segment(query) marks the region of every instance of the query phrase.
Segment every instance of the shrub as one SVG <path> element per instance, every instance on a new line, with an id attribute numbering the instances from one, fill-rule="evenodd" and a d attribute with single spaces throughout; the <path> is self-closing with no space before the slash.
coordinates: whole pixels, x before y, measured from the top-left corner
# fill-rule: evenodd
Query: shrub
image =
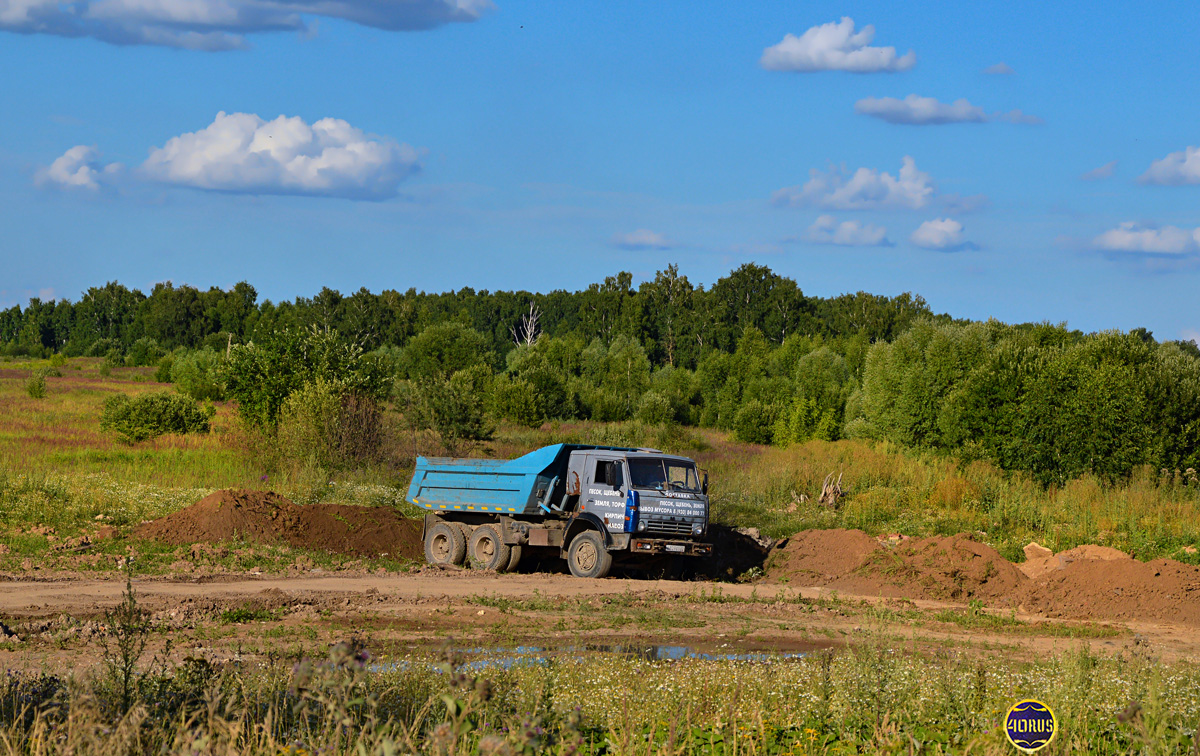
<path id="1" fill-rule="evenodd" d="M 125 356 L 125 364 L 129 366 L 144 366 L 153 365 L 166 354 L 166 350 L 161 347 L 155 339 L 147 337 L 143 337 L 134 342 L 130 347 Z"/>
<path id="2" fill-rule="evenodd" d="M 170 368 L 170 379 L 178 391 L 198 401 L 222 400 L 226 396 L 218 373 L 224 356 L 208 347 L 197 351 L 186 352 L 175 357 Z"/>
<path id="3" fill-rule="evenodd" d="M 486 422 L 484 406 L 485 383 L 489 368 L 479 365 L 455 373 L 447 380 L 433 377 L 401 382 L 399 386 L 400 398 L 408 424 L 416 430 L 433 430 L 439 437 L 444 447 L 454 455 L 481 441 L 491 440 L 495 429 Z"/>
<path id="4" fill-rule="evenodd" d="M 770 407 L 763 405 L 759 400 L 750 400 L 739 409 L 734 418 L 734 431 L 738 440 L 748 443 L 763 444 L 771 444 L 772 438 L 773 414 Z"/>
<path id="5" fill-rule="evenodd" d="M 29 397 L 36 399 L 43 399 L 46 395 L 46 374 L 41 370 L 35 370 L 27 380 L 25 384 L 25 390 Z"/>
<path id="6" fill-rule="evenodd" d="M 123 366 L 124 359 L 121 351 L 115 348 L 108 351 L 104 358 L 103 367 L 108 369 L 108 372 L 102 373 L 107 376 L 111 373 L 112 368 Z"/>
<path id="7" fill-rule="evenodd" d="M 538 398 L 535 388 L 523 378 L 513 378 L 506 374 L 501 374 L 493 381 L 493 411 L 497 416 L 514 422 L 525 427 L 536 428 L 542 425 L 544 418 L 539 406 Z"/>
<path id="8" fill-rule="evenodd" d="M 56 353 L 50 359 L 50 366 L 56 369 L 61 369 L 67 363 L 67 358 L 64 354 Z"/>
<path id="9" fill-rule="evenodd" d="M 104 357 L 114 350 L 120 353 L 121 345 L 119 340 L 108 338 L 102 338 L 92 343 L 86 351 L 85 356 L 92 357 Z"/>
<path id="10" fill-rule="evenodd" d="M 323 468 L 376 460 L 382 447 L 382 413 L 375 399 L 344 391 L 339 385 L 318 378 L 289 395 L 281 408 L 277 434 L 280 455 L 284 458 L 303 463 L 312 460 Z"/>
<path id="11" fill-rule="evenodd" d="M 222 381 L 226 397 L 239 403 L 238 413 L 249 426 L 274 431 L 284 401 L 291 393 L 318 379 L 339 385 L 343 393 L 352 393 L 379 401 L 385 400 L 390 392 L 392 379 L 386 360 L 376 355 L 364 354 L 361 347 L 345 340 L 335 331 L 323 331 L 314 327 L 306 331 L 287 329 L 268 334 L 250 344 L 233 346 L 226 357 L 219 361 L 218 377 Z"/>
<path id="12" fill-rule="evenodd" d="M 216 410 L 210 406 L 202 408 L 193 400 L 168 392 L 157 392 L 138 396 L 116 395 L 105 401 L 101 416 L 101 431 L 114 433 L 121 440 L 130 444 L 168 433 L 207 433 L 210 428 L 210 421 Z"/>
<path id="13" fill-rule="evenodd" d="M 154 376 L 155 381 L 161 383 L 172 383 L 171 373 L 175 358 L 174 354 L 167 354 L 159 360 Z"/>
<path id="14" fill-rule="evenodd" d="M 636 417 L 641 422 L 654 425 L 660 425 L 674 421 L 676 413 L 670 399 L 658 391 L 652 390 L 645 393 L 640 400 Z"/>
<path id="15" fill-rule="evenodd" d="M 816 400 L 810 397 L 801 395 L 796 397 L 788 408 L 780 414 L 773 427 L 773 441 L 775 445 L 785 447 L 794 443 L 800 443 L 815 438 L 828 441 L 837 439 L 839 425 L 834 408 L 821 409 Z"/>

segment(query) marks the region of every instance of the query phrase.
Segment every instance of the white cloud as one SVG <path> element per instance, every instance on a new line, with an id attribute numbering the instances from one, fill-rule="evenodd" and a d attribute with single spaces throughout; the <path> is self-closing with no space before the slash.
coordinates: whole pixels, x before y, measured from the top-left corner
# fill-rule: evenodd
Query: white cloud
<path id="1" fill-rule="evenodd" d="M 776 191 L 772 197 L 772 202 L 778 205 L 801 207 L 810 206 L 836 210 L 917 209 L 924 207 L 936 193 L 931 176 L 916 169 L 914 158 L 904 156 L 898 176 L 863 167 L 848 176 L 844 168 L 832 167 L 826 173 L 813 168 L 809 181 L 802 186 L 787 187 Z"/>
<path id="2" fill-rule="evenodd" d="M 1108 230 L 1093 239 L 1092 246 L 1100 250 L 1112 252 L 1178 256 L 1200 251 L 1200 229 L 1184 229 L 1173 226 L 1154 227 L 1134 222 L 1123 222 L 1116 228 Z"/>
<path id="3" fill-rule="evenodd" d="M 999 62 L 988 67 L 983 70 L 983 74 L 994 75 L 1011 75 L 1015 73 L 1014 69 L 1005 62 Z"/>
<path id="4" fill-rule="evenodd" d="M 1099 167 L 1086 172 L 1079 177 L 1081 180 L 1088 181 L 1099 180 L 1113 176 L 1118 161 L 1114 160 Z"/>
<path id="5" fill-rule="evenodd" d="M 50 186 L 72 190 L 98 191 L 104 186 L 110 184 L 123 168 L 119 163 L 101 164 L 99 153 L 94 146 L 79 145 L 69 149 L 49 166 L 39 170 L 35 176 L 35 183 L 40 186 Z"/>
<path id="6" fill-rule="evenodd" d="M 420 170 L 419 154 L 413 147 L 385 138 L 368 136 L 342 119 L 324 118 L 309 125 L 300 118 L 280 116 L 269 122 L 253 114 L 220 112 L 208 128 L 171 138 L 164 146 L 153 149 L 139 171 L 147 178 L 162 183 L 216 191 L 253 194 L 291 194 L 377 200 L 394 196 L 401 180 Z"/>
<path id="7" fill-rule="evenodd" d="M 925 221 L 910 235 L 910 241 L 916 246 L 927 249 L 950 252 L 978 248 L 975 244 L 965 241 L 963 234 L 964 227 L 960 222 L 947 218 Z"/>
<path id="8" fill-rule="evenodd" d="M 1040 125 L 1044 124 L 1044 120 L 1040 117 L 1024 113 L 1019 109 L 1015 109 L 1005 113 L 998 113 L 992 116 L 992 120 L 998 120 L 1016 124 L 1031 125 Z"/>
<path id="9" fill-rule="evenodd" d="M 1200 147 L 1193 147 L 1189 146 L 1184 151 L 1171 153 L 1159 160 L 1153 162 L 1149 168 L 1139 179 L 1141 183 L 1164 185 L 1179 185 L 1200 183 Z"/>
<path id="10" fill-rule="evenodd" d="M 0 30 L 30 34 L 39 33 L 70 37 L 88 37 L 119 45 L 143 44 L 212 51 L 246 48 L 245 34 L 278 31 L 307 31 L 306 15 L 338 19 L 385 30 L 425 30 L 450 23 L 472 21 L 494 6 L 490 0 L 99 0 L 72 2 L 57 0 L 0 0 Z"/>
<path id="11" fill-rule="evenodd" d="M 856 221 L 845 221 L 838 223 L 834 217 L 829 215 L 821 215 L 807 230 L 803 240 L 814 243 L 842 246 L 891 246 L 886 237 L 886 228 Z"/>
<path id="12" fill-rule="evenodd" d="M 612 242 L 615 246 L 629 250 L 666 250 L 674 247 L 675 243 L 664 235 L 648 229 L 638 229 L 630 233 L 614 235 Z"/>
<path id="13" fill-rule="evenodd" d="M 982 123 L 996 120 L 1022 124 L 1040 124 L 1042 119 L 1027 115 L 1018 109 L 1006 113 L 988 114 L 980 107 L 973 105 L 966 99 L 959 99 L 949 104 L 941 102 L 935 98 L 910 94 L 902 100 L 890 97 L 869 97 L 859 100 L 854 107 L 857 113 L 875 117 L 893 124 L 924 125 L 959 123 Z"/>
<path id="14" fill-rule="evenodd" d="M 837 70 L 860 73 L 905 71 L 912 68 L 916 61 L 915 53 L 911 51 L 899 57 L 894 47 L 870 47 L 875 31 L 873 25 L 866 25 L 856 33 L 854 20 L 844 16 L 840 22 L 811 27 L 799 37 L 789 33 L 778 44 L 765 48 L 759 64 L 765 69 L 777 71 L 808 72 Z"/>
<path id="15" fill-rule="evenodd" d="M 945 104 L 932 97 L 922 97 L 915 94 L 911 94 L 902 100 L 889 97 L 880 98 L 870 97 L 859 100 L 855 105 L 855 111 L 860 114 L 872 116 L 891 123 L 916 125 L 970 122 L 984 122 L 989 119 L 983 109 L 970 103 L 965 99 L 960 99 L 951 104 Z"/>

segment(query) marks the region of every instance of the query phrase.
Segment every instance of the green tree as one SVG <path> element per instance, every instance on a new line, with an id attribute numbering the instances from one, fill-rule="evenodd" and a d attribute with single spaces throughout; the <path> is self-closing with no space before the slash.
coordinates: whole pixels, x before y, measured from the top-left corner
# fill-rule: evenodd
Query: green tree
<path id="1" fill-rule="evenodd" d="M 311 327 L 305 330 L 288 329 L 267 335 L 254 342 L 232 347 L 219 372 L 227 396 L 238 403 L 239 414 L 250 426 L 274 430 L 283 402 L 293 391 L 319 378 L 340 388 L 341 393 L 351 393 L 380 402 L 388 396 L 391 387 L 390 366 L 377 356 L 364 354 L 362 348 L 341 338 L 337 332 Z"/>

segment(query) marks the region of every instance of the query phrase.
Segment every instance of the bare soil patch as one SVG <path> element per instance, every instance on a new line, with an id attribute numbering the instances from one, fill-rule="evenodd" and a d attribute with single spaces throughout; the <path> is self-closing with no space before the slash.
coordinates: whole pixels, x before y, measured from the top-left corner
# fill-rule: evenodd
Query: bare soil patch
<path id="1" fill-rule="evenodd" d="M 239 539 L 259 543 L 280 543 L 299 548 L 330 551 L 357 556 L 389 556 L 401 559 L 415 560 L 422 557 L 421 521 L 405 518 L 390 508 L 349 506 L 321 503 L 301 507 L 274 492 L 228 489 L 211 494 L 187 508 L 137 527 L 134 536 L 177 545 L 200 543 L 215 543 Z"/>
<path id="2" fill-rule="evenodd" d="M 1167 559 L 1142 562 L 1127 557 L 1123 559 L 1076 559 L 1032 582 L 1016 595 L 1016 600 L 1025 608 L 1051 617 L 1082 618 L 1102 617 L 1119 620 L 1155 620 L 1200 626 L 1200 568 Z"/>
<path id="3" fill-rule="evenodd" d="M 826 530 L 797 533 L 768 562 L 768 579 L 796 585 L 820 586 L 859 595 L 917 599 L 967 601 L 976 599 L 1050 617 L 1086 620 L 1156 621 L 1200 626 L 1200 567 L 1164 559 L 1143 563 L 1116 549 L 1088 544 L 1055 554 L 1033 543 L 1025 551 L 1032 557 L 1016 565 L 969 534 L 904 541 L 896 545 L 884 545 L 859 530 Z"/>
<path id="4" fill-rule="evenodd" d="M 878 541 L 860 530 L 831 529 L 802 531 L 790 537 L 786 542 L 771 558 L 768 572 L 774 577 L 787 577 L 794 582 L 816 580 L 818 585 L 845 576 L 862 566 L 867 557 L 882 549 Z"/>
<path id="5" fill-rule="evenodd" d="M 880 547 L 869 554 L 858 568 L 838 581 L 840 587 L 861 593 L 889 595 L 906 598 L 947 599 L 962 601 L 978 598 L 992 600 L 1009 595 L 1024 584 L 1027 578 L 993 548 L 977 541 L 969 533 L 951 536 L 935 537 L 905 542 L 891 548 Z"/>

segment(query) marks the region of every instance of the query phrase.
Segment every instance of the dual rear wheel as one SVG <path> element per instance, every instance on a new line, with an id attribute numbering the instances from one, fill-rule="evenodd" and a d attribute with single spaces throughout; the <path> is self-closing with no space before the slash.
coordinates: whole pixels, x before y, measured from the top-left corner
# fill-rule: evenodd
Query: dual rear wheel
<path id="1" fill-rule="evenodd" d="M 503 572 L 515 570 L 522 556 L 521 545 L 509 545 L 504 543 L 497 525 L 488 524 L 477 527 L 468 535 L 462 524 L 442 521 L 436 523 L 426 530 L 424 548 L 426 561 L 431 564 L 461 565 L 468 562 L 475 567 Z"/>
<path id="2" fill-rule="evenodd" d="M 510 572 L 516 569 L 522 557 L 522 546 L 503 543 L 500 526 L 493 524 L 481 525 L 469 532 L 459 523 L 441 521 L 427 529 L 424 546 L 426 561 L 431 564 L 461 565 L 466 563 L 473 567 L 500 572 Z M 587 530 L 577 534 L 571 541 L 567 550 L 567 561 L 571 573 L 577 577 L 602 578 L 610 572 L 613 562 L 613 555 L 607 550 L 603 535 L 595 530 Z"/>

